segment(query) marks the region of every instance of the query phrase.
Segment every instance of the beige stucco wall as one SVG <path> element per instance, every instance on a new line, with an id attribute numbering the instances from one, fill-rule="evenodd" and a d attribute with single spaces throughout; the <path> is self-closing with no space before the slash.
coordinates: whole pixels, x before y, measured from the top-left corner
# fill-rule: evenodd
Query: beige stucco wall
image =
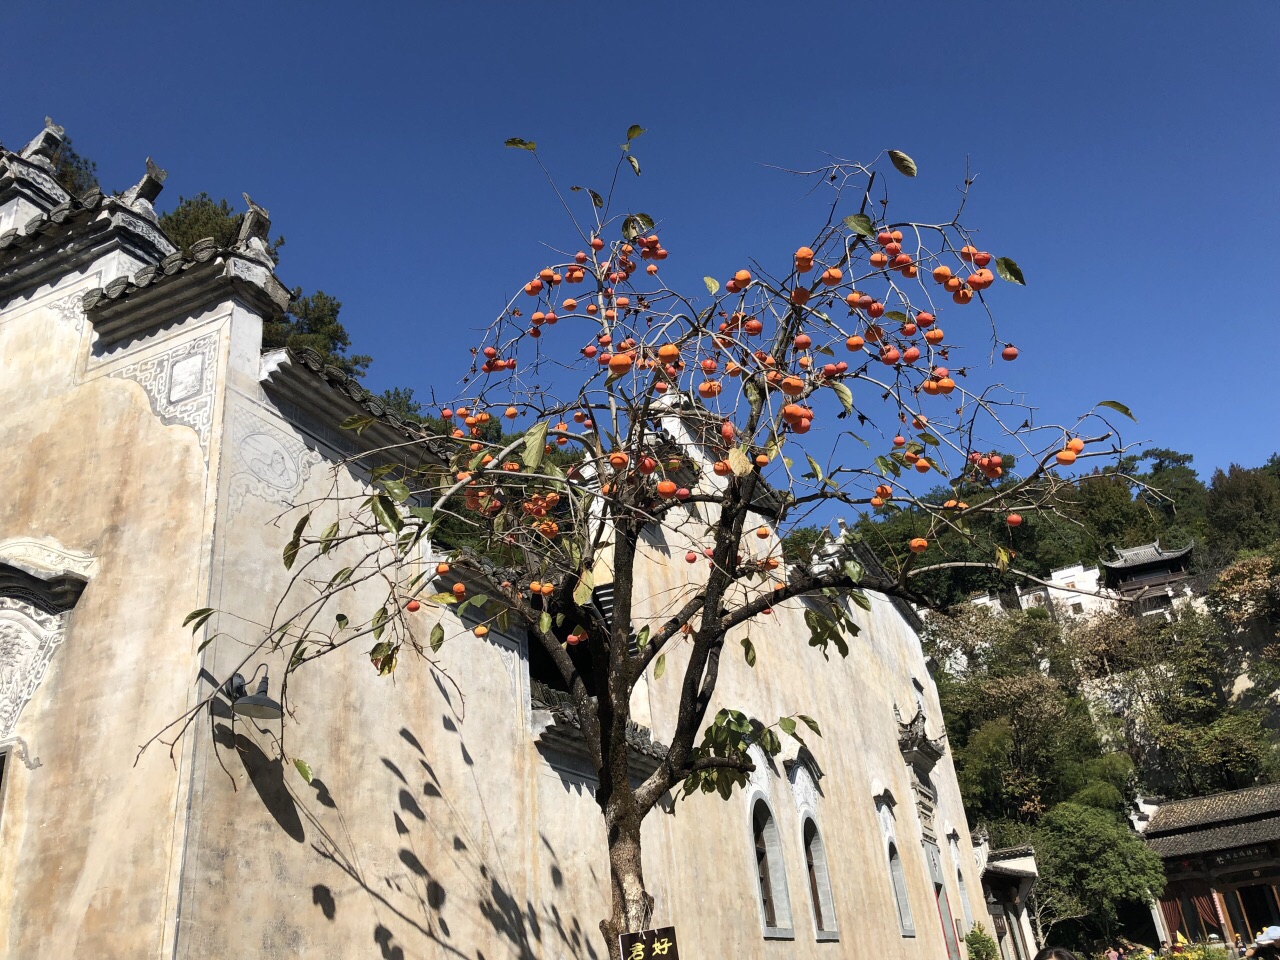
<path id="1" fill-rule="evenodd" d="M 0 946 L 5 957 L 334 957 L 601 958 L 606 950 L 598 932 L 608 885 L 602 830 L 587 776 L 568 759 L 543 756 L 533 739 L 526 660 L 518 640 L 477 639 L 446 613 L 449 638 L 434 665 L 406 653 L 393 677 L 377 677 L 364 638 L 294 675 L 288 696 L 293 713 L 287 726 L 232 722 L 224 709 L 195 725 L 171 761 L 165 749 L 150 749 L 134 767 L 138 744 L 180 715 L 200 689 L 199 670 L 221 679 L 245 659 L 289 581 L 279 557 L 295 517 L 285 507 L 326 494 L 339 452 L 332 427 L 290 423 L 258 384 L 259 319 L 228 301 L 111 358 L 90 359 L 91 330 L 73 311 L 54 309 L 70 286 L 4 308 L 0 318 L 0 460 L 13 491 L 0 507 L 0 536 L 42 536 L 98 558 L 99 569 L 69 619 L 67 638 L 17 729 L 43 765 L 33 771 L 11 761 L 0 822 Z M 825 736 L 806 738 L 824 774 L 815 811 L 828 857 L 839 940 L 816 942 L 795 797 L 781 762 L 761 781 L 781 833 L 794 940 L 762 937 L 746 797 L 695 797 L 654 813 L 645 825 L 646 865 L 657 925 L 675 924 L 684 955 L 943 957 L 945 952 L 893 709 L 915 713 L 913 677 L 924 683 L 930 734 L 941 734 L 941 714 L 915 635 L 891 604 L 875 598 L 847 661 L 810 649 L 799 603 L 788 603 L 748 630 L 759 656 L 753 671 L 734 637 L 727 646 L 717 700 L 767 720 L 803 711 L 820 721 Z M 182 422 L 166 424 L 139 379 L 139 362 L 170 355 L 211 336 L 217 373 L 204 436 Z M 669 557 L 655 550 L 638 573 L 639 622 L 656 619 L 696 573 L 674 543 Z M 891 790 L 917 935 L 900 936 L 873 794 Z M 944 832 L 955 827 L 965 852 L 971 843 L 948 753 L 935 769 L 938 832 L 953 917 L 963 916 Z M 677 646 L 661 679 L 649 679 L 636 698 L 661 741 L 668 733 L 684 657 Z M 228 611 L 193 639 L 180 623 L 188 610 L 207 605 Z M 355 621 L 382 601 L 371 587 L 342 600 Z M 244 672 L 269 663 L 277 697 L 283 654 L 252 655 Z M 429 606 L 411 619 L 423 639 L 439 613 Z M 293 758 L 306 759 L 316 775 L 308 786 L 292 767 Z M 360 478 L 339 467 L 339 489 L 362 490 Z M 972 862 L 964 864 L 971 896 L 981 890 Z M 341 552 L 317 572 L 324 576 L 345 562 Z M 221 630 L 202 655 L 195 645 Z"/>
<path id="2" fill-rule="evenodd" d="M 0 468 L 5 494 L 0 500 L 0 542 L 30 536 L 97 559 L 97 571 L 67 619 L 66 636 L 14 730 L 40 765 L 31 770 L 10 753 L 0 823 L 0 955 L 13 958 L 60 956 L 155 956 L 168 927 L 167 906 L 181 852 L 184 750 L 154 747 L 138 760 L 139 745 L 182 712 L 191 695 L 195 661 L 189 633 L 180 627 L 184 613 L 204 603 L 205 554 L 212 507 L 204 455 L 194 430 L 160 423 L 141 384 L 123 375 L 122 363 L 108 357 L 89 363 L 88 332 L 66 305 L 66 294 L 97 284 L 99 272 L 5 305 L 0 318 Z M 140 347 L 128 362 L 154 356 L 191 335 L 179 327 L 156 343 Z"/>

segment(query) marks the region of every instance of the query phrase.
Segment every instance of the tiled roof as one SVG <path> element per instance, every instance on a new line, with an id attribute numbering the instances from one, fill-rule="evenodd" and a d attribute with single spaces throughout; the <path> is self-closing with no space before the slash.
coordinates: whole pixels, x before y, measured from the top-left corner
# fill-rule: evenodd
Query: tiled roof
<path id="1" fill-rule="evenodd" d="M 1168 859 L 1229 849 L 1280 840 L 1280 815 L 1260 819 L 1208 827 L 1156 837 L 1146 836 L 1147 846 L 1160 857 Z"/>
<path id="2" fill-rule="evenodd" d="M 326 436 L 335 448 L 351 452 L 381 450 L 394 460 L 401 460 L 400 452 L 411 446 L 416 457 L 424 454 L 446 464 L 456 448 L 444 438 L 431 435 L 422 425 L 406 422 L 390 412 L 382 401 L 345 372 L 327 363 L 312 349 L 285 348 L 263 355 L 260 382 L 275 399 L 287 403 L 281 410 L 290 418 L 300 413 L 325 426 Z M 352 416 L 367 416 L 373 420 L 362 430 L 344 430 L 337 426 Z"/>
<path id="3" fill-rule="evenodd" d="M 1117 559 L 1103 561 L 1104 566 L 1114 569 L 1137 566 L 1160 561 L 1178 559 L 1190 553 L 1195 543 L 1190 543 L 1179 549 L 1162 549 L 1157 541 L 1153 543 L 1130 548 L 1115 548 Z"/>
<path id="4" fill-rule="evenodd" d="M 104 344 L 110 344 L 210 303 L 237 294 L 253 305 L 267 318 L 281 315 L 288 306 L 290 293 L 273 274 L 271 267 L 237 249 L 221 248 L 210 238 L 192 244 L 189 254 L 178 251 L 140 269 L 131 276 L 120 276 L 103 287 L 90 290 L 84 296 L 84 308 Z"/>
<path id="5" fill-rule="evenodd" d="M 1151 838 L 1162 834 L 1179 832 L 1194 828 L 1235 821 L 1254 819 L 1267 816 L 1280 817 L 1280 783 L 1278 783 L 1167 803 L 1160 806 L 1149 822 L 1144 836 Z"/>
<path id="6" fill-rule="evenodd" d="M 1030 856 L 1034 856 L 1034 848 L 1029 844 L 1005 848 L 991 850 L 988 855 L 988 862 L 992 862 Z"/>

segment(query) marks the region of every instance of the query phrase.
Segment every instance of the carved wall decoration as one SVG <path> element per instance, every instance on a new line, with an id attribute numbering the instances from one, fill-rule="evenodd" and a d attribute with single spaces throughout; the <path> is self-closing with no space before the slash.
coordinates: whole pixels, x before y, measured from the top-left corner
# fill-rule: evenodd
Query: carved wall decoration
<path id="1" fill-rule="evenodd" d="M 78 291 L 51 302 L 48 307 L 55 312 L 63 323 L 72 325 L 78 335 L 82 334 L 86 316 L 83 307 L 83 301 L 84 291 Z"/>
<path id="2" fill-rule="evenodd" d="M 97 572 L 98 560 L 90 555 L 69 551 L 49 540 L 25 537 L 18 537 L 0 541 L 0 560 L 42 579 L 48 579 L 55 576 L 74 575 L 88 580 Z"/>
<path id="3" fill-rule="evenodd" d="M 170 251 L 174 249 L 172 244 L 161 234 L 157 228 L 138 217 L 117 211 L 113 215 L 113 220 L 118 226 L 122 226 L 145 238 L 162 250 Z"/>
<path id="4" fill-rule="evenodd" d="M 797 762 L 792 765 L 789 774 L 789 778 L 793 795 L 798 810 L 802 812 L 808 812 L 816 815 L 818 795 L 817 787 L 810 769 L 805 762 Z"/>
<path id="5" fill-rule="evenodd" d="M 63 617 L 47 613 L 16 597 L 0 596 L 0 739 L 13 734 L 20 713 L 31 698 L 45 674 L 56 650 L 65 636 Z"/>
<path id="6" fill-rule="evenodd" d="M 762 749 L 753 744 L 748 749 L 748 754 L 753 762 L 755 769 L 748 776 L 748 783 L 746 792 L 749 796 L 753 791 L 758 791 L 765 796 L 769 797 L 769 761 Z"/>
<path id="7" fill-rule="evenodd" d="M 249 409 L 237 406 L 232 412 L 231 433 L 233 463 L 229 491 L 229 509 L 233 515 L 239 512 L 248 496 L 282 506 L 293 505 L 309 477 L 311 469 L 324 459 L 318 452 L 308 449 L 302 441 L 258 416 Z"/>
<path id="8" fill-rule="evenodd" d="M 212 426 L 217 359 L 218 334 L 210 334 L 199 338 L 186 341 L 158 354 L 154 354 L 111 372 L 108 376 L 132 380 L 141 385 L 147 394 L 153 411 L 166 424 L 182 424 L 196 431 L 207 463 L 209 438 Z"/>

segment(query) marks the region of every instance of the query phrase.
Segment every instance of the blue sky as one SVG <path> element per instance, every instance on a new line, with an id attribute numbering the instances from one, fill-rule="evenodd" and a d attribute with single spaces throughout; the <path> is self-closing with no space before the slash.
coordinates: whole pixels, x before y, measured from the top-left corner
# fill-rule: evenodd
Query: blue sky
<path id="1" fill-rule="evenodd" d="M 337 295 L 357 351 L 374 355 L 368 385 L 450 389 L 480 328 L 546 259 L 540 241 L 577 246 L 530 157 L 500 146 L 511 135 L 533 139 L 562 182 L 606 187 L 622 134 L 633 122 L 649 130 L 635 145 L 644 176 L 626 184 L 628 205 L 661 218 L 668 281 L 730 275 L 749 256 L 784 258 L 808 237 L 815 209 L 796 180 L 766 166 L 818 166 L 825 151 L 857 160 L 892 146 L 913 155 L 922 175 L 894 184 L 894 204 L 921 219 L 949 216 L 967 162 L 979 176 L 965 217 L 989 248 L 1022 264 L 1029 287 L 996 286 L 996 321 L 1024 355 L 999 374 L 1028 392 L 1048 419 L 1068 420 L 1102 398 L 1124 400 L 1141 420 L 1132 437 L 1194 453 L 1201 473 L 1232 462 L 1256 466 L 1280 446 L 1275 427 L 1274 301 L 1280 256 L 1280 123 L 1280 5 L 1274 2 L 993 4 L 613 4 L 165 3 L 49 4 L 8 0 L 0 8 L 7 58 L 0 138 L 13 149 L 34 135 L 46 113 L 64 125 L 110 190 L 135 183 L 149 154 L 171 172 L 161 209 L 202 190 L 238 201 L 242 190 L 264 205 L 287 240 L 279 272 L 284 282 Z"/>

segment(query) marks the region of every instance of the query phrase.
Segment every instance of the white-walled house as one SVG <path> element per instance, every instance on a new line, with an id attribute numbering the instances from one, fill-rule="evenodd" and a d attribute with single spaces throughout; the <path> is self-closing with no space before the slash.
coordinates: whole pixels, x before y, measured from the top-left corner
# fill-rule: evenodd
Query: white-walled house
<path id="1" fill-rule="evenodd" d="M 517 631 L 478 638 L 436 606 L 417 614 L 424 634 L 441 617 L 452 635 L 437 657 L 456 689 L 425 662 L 405 660 L 392 678 L 380 677 L 359 650 L 294 675 L 282 754 L 280 722 L 247 720 L 224 709 L 204 713 L 173 749 L 138 747 L 226 679 L 243 657 L 232 626 L 183 629 L 187 612 L 208 606 L 267 623 L 289 577 L 280 561 L 293 505 L 330 488 L 366 490 L 373 460 L 346 462 L 416 435 L 354 381 L 305 352 L 262 353 L 262 327 L 289 303 L 266 248 L 267 212 L 253 206 L 233 247 L 201 242 L 184 254 L 163 235 L 152 207 L 165 176 L 154 166 L 125 195 L 72 197 L 55 182 L 51 159 L 64 134 L 50 123 L 21 151 L 0 150 L 0 454 L 8 495 L 0 505 L 0 954 L 6 958 L 429 957 L 599 960 L 607 951 L 596 926 L 607 911 L 607 864 L 592 772 L 577 749 L 572 724 Z M 769 630 L 755 632 L 756 670 L 738 658 L 723 665 L 717 698 L 758 716 L 810 713 L 825 733 L 773 763 L 760 756 L 748 788 L 727 801 L 701 795 L 667 804 L 645 822 L 646 873 L 655 901 L 654 926 L 675 926 L 684 955 L 742 958 L 844 956 L 896 960 L 963 957 L 962 935 L 988 908 L 937 700 L 910 608 L 873 595 L 850 656 L 827 663 L 807 642 L 803 601 L 779 604 Z M 632 743 L 637 769 L 660 759 L 678 695 L 679 662 L 664 679 L 645 682 Z M 637 595 L 656 598 L 687 583 L 684 559 L 654 544 L 637 572 Z M 265 655 L 248 670 L 279 678 L 283 661 Z M 361 435 L 338 427 L 354 413 L 375 418 Z M 288 759 L 305 758 L 316 776 L 305 783 Z"/>

